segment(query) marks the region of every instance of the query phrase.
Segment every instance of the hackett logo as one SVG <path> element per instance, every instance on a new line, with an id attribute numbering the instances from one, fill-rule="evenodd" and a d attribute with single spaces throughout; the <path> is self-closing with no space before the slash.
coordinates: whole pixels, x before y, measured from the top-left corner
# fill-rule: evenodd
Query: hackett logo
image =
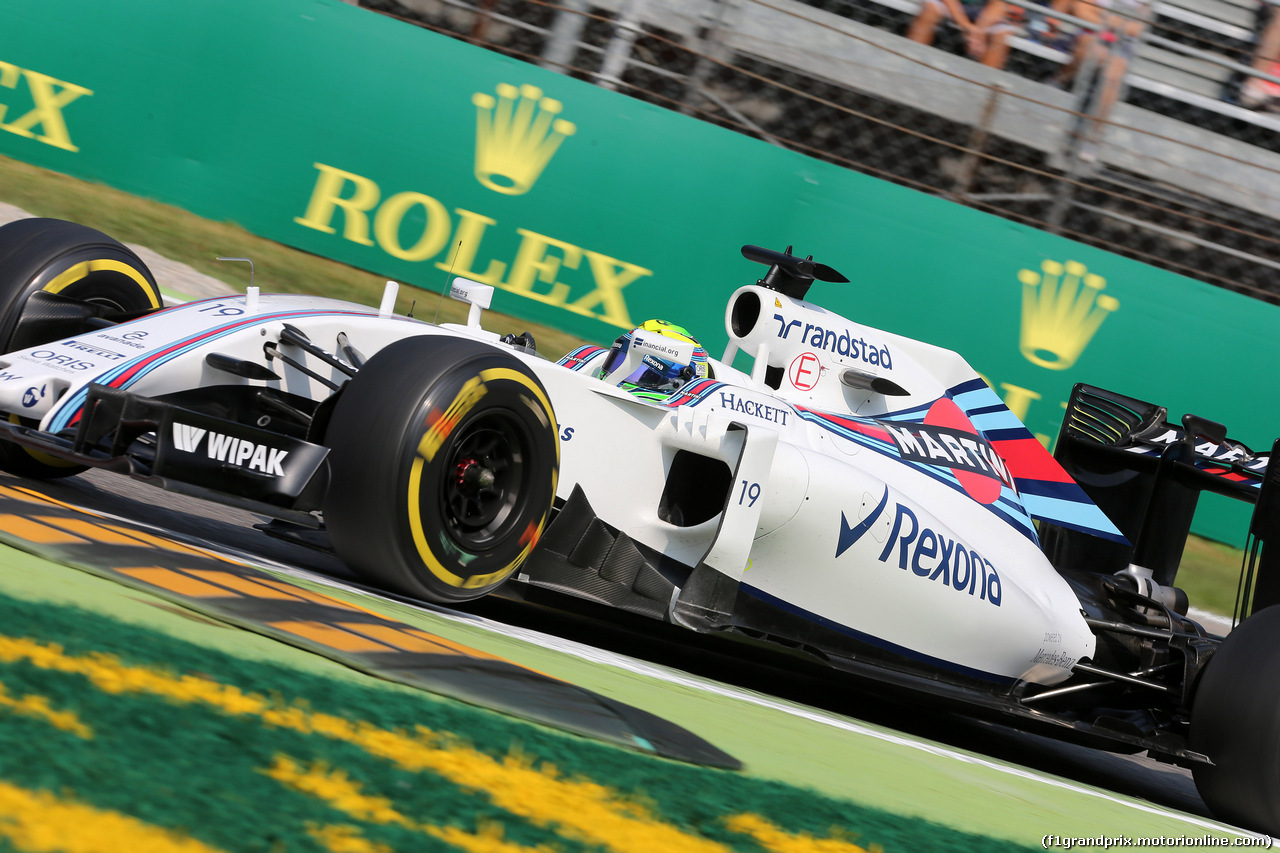
<path id="1" fill-rule="evenodd" d="M 436 268 L 623 328 L 634 328 L 622 290 L 639 278 L 654 274 L 649 269 L 525 228 L 514 229 L 520 240 L 513 258 L 507 261 L 480 253 L 488 230 L 499 224 L 494 218 L 458 207 L 451 212 L 438 199 L 417 191 L 400 191 L 384 199 L 382 189 L 372 179 L 322 163 L 313 164 L 319 173 L 304 215 L 293 220 L 302 226 L 336 235 L 335 219 L 341 226 L 343 239 L 365 246 L 376 246 L 394 257 L 411 263 L 437 259 Z M 410 210 L 423 219 L 422 234 L 409 246 L 400 231 Z"/>
<path id="2" fill-rule="evenodd" d="M 51 146 L 74 152 L 80 150 L 72 142 L 63 114 L 63 109 L 80 97 L 94 94 L 90 89 L 28 69 L 24 69 L 0 60 L 0 89 L 13 90 L 15 95 L 8 97 L 0 90 L 0 130 L 31 138 Z M 25 107 L 24 96 L 29 97 L 31 106 L 26 112 L 15 116 L 9 112 L 12 107 L 15 113 Z"/>

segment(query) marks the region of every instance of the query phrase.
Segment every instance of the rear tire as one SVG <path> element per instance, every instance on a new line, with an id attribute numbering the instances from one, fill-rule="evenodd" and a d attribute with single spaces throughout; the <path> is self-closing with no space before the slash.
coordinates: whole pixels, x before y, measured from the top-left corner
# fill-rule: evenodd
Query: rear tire
<path id="1" fill-rule="evenodd" d="M 558 432 L 547 394 L 532 372 L 518 359 L 483 343 L 433 334 L 395 342 L 374 355 L 342 391 L 327 431 L 331 478 L 324 508 L 325 521 L 337 554 L 363 576 L 381 586 L 439 603 L 457 603 L 483 596 L 504 582 L 523 562 L 540 537 L 554 500 L 558 467 Z"/>
<path id="2" fill-rule="evenodd" d="M 1221 819 L 1246 828 L 1274 835 L 1280 832 L 1280 606 L 1270 606 L 1244 620 L 1225 639 L 1204 668 L 1194 695 L 1190 739 L 1190 749 L 1206 754 L 1214 762 L 1213 766 L 1196 765 L 1192 773 L 1204 803 Z"/>
<path id="3" fill-rule="evenodd" d="M 78 332 L 51 320 L 50 312 L 28 307 L 32 294 L 41 290 L 85 302 L 111 312 L 129 314 L 162 307 L 162 296 L 151 273 L 135 253 L 108 235 L 77 223 L 53 219 L 33 218 L 18 220 L 0 227 L 0 353 L 25 349 Z M 0 440 L 0 469 L 21 476 L 45 479 L 69 476 L 84 471 L 83 467 Z M 21 422 L 17 415 L 9 415 L 10 421 Z"/>

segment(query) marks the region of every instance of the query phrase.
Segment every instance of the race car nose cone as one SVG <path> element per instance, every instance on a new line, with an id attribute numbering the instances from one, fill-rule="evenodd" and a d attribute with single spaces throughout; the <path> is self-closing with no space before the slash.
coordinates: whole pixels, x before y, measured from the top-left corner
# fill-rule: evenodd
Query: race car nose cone
<path id="1" fill-rule="evenodd" d="M 0 370 L 0 411 L 15 414 L 23 418 L 38 419 L 47 413 L 62 395 L 69 383 L 66 379 L 43 376 L 21 376 L 14 370 Z"/>

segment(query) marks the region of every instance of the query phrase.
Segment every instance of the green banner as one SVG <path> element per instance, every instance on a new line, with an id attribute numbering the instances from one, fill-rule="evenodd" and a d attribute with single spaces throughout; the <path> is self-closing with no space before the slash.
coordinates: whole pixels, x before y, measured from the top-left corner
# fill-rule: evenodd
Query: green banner
<path id="1" fill-rule="evenodd" d="M 1264 450 L 1280 430 L 1280 400 L 1252 395 L 1242 372 L 1280 357 L 1279 308 L 820 161 L 334 0 L 220 0 L 195 5 L 136 0 L 105 4 L 88 0 L 0 0 L 0 153 L 183 207 L 208 219 L 236 221 L 257 234 L 393 278 L 438 290 L 450 272 L 496 285 L 495 309 L 559 326 L 603 343 L 651 316 L 688 326 L 716 355 L 723 346 L 725 297 L 764 272 L 737 253 L 744 242 L 809 254 L 847 274 L 852 284 L 814 286 L 812 299 L 857 321 L 953 348 L 965 355 L 1037 434 L 1051 442 L 1073 382 L 1091 383 L 1225 422 L 1233 437 Z M 1196 530 L 1232 543 L 1242 542 L 1247 511 L 1213 503 L 1202 512 Z"/>

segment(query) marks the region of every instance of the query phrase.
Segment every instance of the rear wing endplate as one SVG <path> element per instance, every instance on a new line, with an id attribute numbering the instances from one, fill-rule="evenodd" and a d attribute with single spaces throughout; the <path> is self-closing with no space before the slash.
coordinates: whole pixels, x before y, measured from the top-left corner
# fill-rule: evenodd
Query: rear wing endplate
<path id="1" fill-rule="evenodd" d="M 1131 563 L 1151 569 L 1156 583 L 1171 585 L 1175 578 L 1200 492 L 1207 491 L 1255 504 L 1249 534 L 1255 541 L 1253 562 L 1247 565 L 1241 616 L 1280 601 L 1280 564 L 1280 540 L 1280 470 L 1269 472 L 1269 461 L 1280 445 L 1258 454 L 1242 442 L 1228 438 L 1224 425 L 1193 415 L 1184 415 L 1179 423 L 1170 422 L 1167 408 L 1092 386 L 1079 384 L 1073 388 L 1054 456 L 1133 544 L 1129 546 L 1084 539 L 1077 533 L 1061 529 L 1041 531 L 1046 552 L 1057 565 L 1085 565 L 1107 573 L 1121 570 Z M 1278 541 L 1269 556 L 1262 545 L 1273 539 Z"/>

